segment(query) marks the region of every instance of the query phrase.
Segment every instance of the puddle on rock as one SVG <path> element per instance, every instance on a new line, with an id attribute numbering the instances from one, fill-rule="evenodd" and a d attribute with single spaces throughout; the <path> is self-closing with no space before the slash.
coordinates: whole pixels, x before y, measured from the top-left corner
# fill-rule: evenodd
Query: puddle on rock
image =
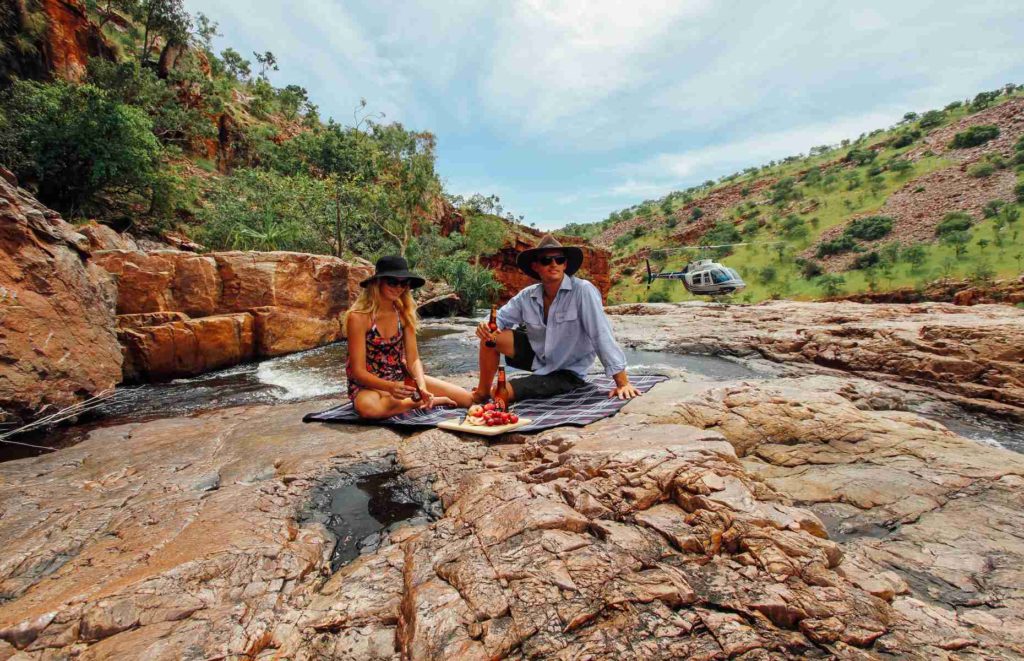
<path id="1" fill-rule="evenodd" d="M 336 542 L 330 559 L 332 572 L 363 554 L 373 552 L 386 543 L 391 532 L 403 526 L 426 523 L 439 517 L 441 513 L 440 502 L 420 489 L 404 476 L 393 459 L 344 467 L 315 487 L 311 499 L 300 516 L 301 523 L 320 522 L 334 535 Z"/>

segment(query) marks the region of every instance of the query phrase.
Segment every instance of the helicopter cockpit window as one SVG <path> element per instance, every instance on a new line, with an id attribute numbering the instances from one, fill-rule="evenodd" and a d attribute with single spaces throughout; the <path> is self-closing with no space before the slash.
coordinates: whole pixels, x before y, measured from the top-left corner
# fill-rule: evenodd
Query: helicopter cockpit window
<path id="1" fill-rule="evenodd" d="M 742 280 L 741 276 L 739 274 L 736 270 L 727 267 L 726 269 L 733 278 L 737 280 Z"/>
<path id="2" fill-rule="evenodd" d="M 714 284 L 719 284 L 727 282 L 730 280 L 730 275 L 723 270 L 717 269 L 711 271 Z"/>

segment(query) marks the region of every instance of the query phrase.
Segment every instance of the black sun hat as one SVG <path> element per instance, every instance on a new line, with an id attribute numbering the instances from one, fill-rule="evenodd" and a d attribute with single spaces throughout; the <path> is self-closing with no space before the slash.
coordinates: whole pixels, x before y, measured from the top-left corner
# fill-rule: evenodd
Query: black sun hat
<path id="1" fill-rule="evenodd" d="M 383 256 L 375 263 L 375 273 L 370 277 L 360 282 L 360 286 L 365 288 L 374 280 L 386 277 L 409 279 L 411 288 L 418 288 L 423 286 L 426 282 L 424 278 L 410 271 L 406 259 L 400 256 Z"/>
<path id="2" fill-rule="evenodd" d="M 526 274 L 534 279 L 539 280 L 540 278 L 533 269 L 532 264 L 537 255 L 545 251 L 554 250 L 561 250 L 567 259 L 565 274 L 572 275 L 579 269 L 583 261 L 583 251 L 577 246 L 562 246 L 551 234 L 543 236 L 536 247 L 521 252 L 516 259 L 517 266 Z"/>

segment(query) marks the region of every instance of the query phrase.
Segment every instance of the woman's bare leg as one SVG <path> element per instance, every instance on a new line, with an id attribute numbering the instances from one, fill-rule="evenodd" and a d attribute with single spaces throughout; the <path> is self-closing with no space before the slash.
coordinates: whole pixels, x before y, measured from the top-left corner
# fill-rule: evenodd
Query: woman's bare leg
<path id="1" fill-rule="evenodd" d="M 369 419 L 381 419 L 393 416 L 419 407 L 421 403 L 415 402 L 408 398 L 399 400 L 386 393 L 370 389 L 359 391 L 353 401 L 356 411 L 361 417 Z"/>
<path id="2" fill-rule="evenodd" d="M 436 396 L 450 398 L 457 406 L 464 407 L 468 407 L 473 403 L 471 393 L 465 389 L 454 384 L 429 376 L 425 376 L 425 381 L 429 392 Z"/>
<path id="3" fill-rule="evenodd" d="M 485 393 L 490 393 L 492 389 L 492 384 L 499 365 L 500 355 L 504 355 L 510 357 L 514 356 L 514 331 L 506 329 L 497 333 L 495 339 L 496 347 L 488 347 L 484 341 L 480 340 L 479 351 L 480 376 L 478 384 L 472 394 L 473 401 L 483 401 L 487 399 Z"/>

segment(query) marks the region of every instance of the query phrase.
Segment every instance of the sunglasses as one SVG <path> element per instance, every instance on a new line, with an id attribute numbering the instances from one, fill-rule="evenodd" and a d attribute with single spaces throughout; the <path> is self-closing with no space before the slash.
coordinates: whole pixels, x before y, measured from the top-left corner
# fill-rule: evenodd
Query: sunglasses
<path id="1" fill-rule="evenodd" d="M 381 281 L 385 284 L 392 287 L 410 287 L 410 280 L 403 278 L 398 278 L 387 276 L 381 278 Z"/>
<path id="2" fill-rule="evenodd" d="M 558 265 L 563 265 L 567 262 L 567 258 L 563 255 L 559 255 L 555 256 L 542 256 L 535 259 L 534 261 L 544 266 L 549 266 L 552 262 Z"/>

